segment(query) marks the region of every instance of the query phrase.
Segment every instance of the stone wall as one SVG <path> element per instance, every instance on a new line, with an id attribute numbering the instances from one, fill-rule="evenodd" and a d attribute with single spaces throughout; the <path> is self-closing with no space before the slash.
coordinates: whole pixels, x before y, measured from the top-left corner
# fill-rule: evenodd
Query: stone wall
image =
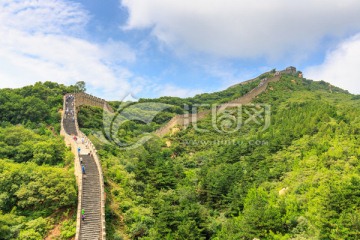
<path id="1" fill-rule="evenodd" d="M 252 79 L 245 81 L 244 81 L 240 83 L 235 84 L 229 87 L 228 88 L 228 89 L 231 88 L 241 85 L 244 85 L 252 82 L 258 80 L 258 77 Z"/>
<path id="2" fill-rule="evenodd" d="M 285 74 L 295 74 L 296 72 L 296 68 L 291 66 L 289 67 L 288 67 L 284 70 L 280 71 L 280 73 Z"/>
<path id="3" fill-rule="evenodd" d="M 266 90 L 267 87 L 269 82 L 274 82 L 279 80 L 280 79 L 280 75 L 269 78 L 263 80 L 266 80 L 261 82 L 260 83 L 260 84 L 242 97 L 236 99 L 224 104 L 222 104 L 218 111 L 220 112 L 224 110 L 228 107 L 236 107 L 236 106 L 250 103 L 254 98 Z"/>
<path id="4" fill-rule="evenodd" d="M 162 127 L 157 130 L 154 134 L 160 137 L 162 137 L 170 132 L 172 128 L 178 126 L 184 129 L 193 123 L 206 117 L 211 111 L 204 111 L 196 114 L 196 116 L 193 114 L 189 114 L 177 115 L 172 118 L 169 122 Z M 281 76 L 277 75 L 272 77 L 263 79 L 258 86 L 253 89 L 249 92 L 241 97 L 231 101 L 223 104 L 218 108 L 217 112 L 220 112 L 224 110 L 229 107 L 235 107 L 241 105 L 250 103 L 254 98 L 266 90 L 268 83 L 273 82 L 280 80 Z M 247 81 L 248 82 L 254 81 L 254 79 Z"/>
<path id="5" fill-rule="evenodd" d="M 82 105 L 86 105 L 98 107 L 102 108 L 109 112 L 114 112 L 112 108 L 105 100 L 91 95 L 86 93 L 75 93 L 76 105 L 74 106 L 78 107 Z"/>

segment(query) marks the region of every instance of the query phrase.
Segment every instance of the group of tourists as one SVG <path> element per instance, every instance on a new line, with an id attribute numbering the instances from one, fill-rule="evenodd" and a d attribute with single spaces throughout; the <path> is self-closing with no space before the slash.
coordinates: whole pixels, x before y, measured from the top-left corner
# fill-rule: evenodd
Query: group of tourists
<path id="1" fill-rule="evenodd" d="M 66 106 L 64 118 L 67 119 L 72 119 L 70 120 L 75 121 L 74 108 L 74 95 L 70 95 L 72 94 L 66 96 Z"/>
<path id="2" fill-rule="evenodd" d="M 82 174 L 86 174 L 85 167 L 83 160 L 83 159 L 80 155 L 81 148 L 79 146 L 78 150 L 80 163 L 82 172 Z M 85 221 L 85 212 L 83 208 L 81 211 L 81 217 L 82 221 Z M 88 154 L 89 155 L 91 156 L 92 155 L 90 151 Z"/>
<path id="3" fill-rule="evenodd" d="M 84 162 L 83 164 L 83 159 L 80 154 L 81 150 L 80 146 L 78 149 L 78 154 L 81 167 L 82 173 L 85 174 L 86 174 L 85 167 Z M 87 154 L 92 157 L 92 153 L 91 151 Z"/>
<path id="4" fill-rule="evenodd" d="M 66 101 L 70 101 L 74 100 L 75 96 L 71 94 L 67 95 L 66 96 Z"/>
<path id="5" fill-rule="evenodd" d="M 83 159 L 79 154 L 80 165 L 81 163 L 82 174 L 86 174 L 85 167 L 83 160 Z M 83 208 L 81 211 L 81 217 L 82 221 L 85 221 L 85 213 Z M 90 156 L 92 156 L 92 153 L 90 152 L 87 154 Z M 78 149 L 80 149 L 79 147 Z"/>
<path id="6" fill-rule="evenodd" d="M 75 96 L 71 94 L 67 95 L 66 94 L 66 99 L 65 110 L 64 119 L 71 119 L 74 123 L 75 121 L 75 113 L 74 102 Z M 81 157 L 81 148 L 79 147 L 78 146 L 77 151 L 81 167 L 82 174 L 86 174 L 85 167 L 83 160 L 83 157 Z M 84 144 L 87 149 L 88 147 L 88 141 L 83 137 L 82 137 L 79 139 L 74 133 L 73 138 L 73 139 L 76 143 L 80 140 L 82 144 Z M 82 221 L 85 221 L 85 212 L 83 208 L 81 211 L 81 217 Z M 90 152 L 89 155 L 91 154 Z"/>
<path id="7" fill-rule="evenodd" d="M 258 86 L 259 87 L 260 87 L 265 84 L 268 79 L 267 78 L 263 78 L 265 79 L 262 79 Z"/>
<path id="8" fill-rule="evenodd" d="M 86 149 L 90 148 L 89 147 L 89 141 L 83 137 L 81 139 L 81 143 L 84 144 Z"/>
<path id="9" fill-rule="evenodd" d="M 85 145 L 85 148 L 88 149 L 89 147 L 89 141 L 83 137 L 80 138 L 81 144 Z M 73 139 L 77 144 L 78 142 L 78 138 L 75 134 L 73 137 Z"/>
<path id="10" fill-rule="evenodd" d="M 70 109 L 70 110 L 67 108 L 66 107 L 65 114 L 64 118 L 67 119 L 71 119 L 71 120 L 75 121 L 74 110 Z"/>

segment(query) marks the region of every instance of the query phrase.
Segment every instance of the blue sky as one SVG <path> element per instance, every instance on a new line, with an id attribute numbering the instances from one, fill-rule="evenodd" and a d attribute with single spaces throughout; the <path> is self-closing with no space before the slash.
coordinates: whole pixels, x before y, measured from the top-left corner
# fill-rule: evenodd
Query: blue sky
<path id="1" fill-rule="evenodd" d="M 20 87 L 40 81 L 54 81 L 66 84 L 73 84 L 79 81 L 86 81 L 89 93 L 111 100 L 120 100 L 129 95 L 139 98 L 144 97 L 175 96 L 186 97 L 201 93 L 221 90 L 231 85 L 251 78 L 273 68 L 282 69 L 292 64 L 304 72 L 306 77 L 317 80 L 324 80 L 348 90 L 353 93 L 360 93 L 360 57 L 360 4 L 358 0 L 329 1 L 319 0 L 306 0 L 299 2 L 284 0 L 260 0 L 256 1 L 244 0 L 197 0 L 189 1 L 167 0 L 49 0 L 45 1 L 33 0 L 0 0 L 0 87 Z"/>

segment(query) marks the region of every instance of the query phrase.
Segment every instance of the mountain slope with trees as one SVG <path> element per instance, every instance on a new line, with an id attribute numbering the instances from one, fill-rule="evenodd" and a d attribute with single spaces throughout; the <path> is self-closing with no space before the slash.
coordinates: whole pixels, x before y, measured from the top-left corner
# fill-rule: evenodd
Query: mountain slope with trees
<path id="1" fill-rule="evenodd" d="M 243 106 L 242 115 L 233 115 L 243 123 L 238 131 L 219 132 L 215 129 L 229 130 L 235 126 L 224 112 L 216 116 L 219 121 L 216 127 L 210 115 L 199 122 L 197 127 L 205 131 L 198 132 L 193 125 L 160 138 L 155 136 L 135 149 L 125 150 L 110 140 L 96 138 L 103 130 L 103 114 L 101 109 L 90 107 L 82 107 L 79 113 L 79 125 L 96 145 L 103 166 L 107 196 L 106 214 L 108 239 L 346 239 L 360 239 L 360 199 L 358 191 L 360 182 L 360 152 L 358 143 L 360 130 L 360 98 L 323 81 L 316 82 L 285 73 L 278 82 L 270 83 L 266 91 L 252 101 L 260 107 Z M 61 239 L 68 239 L 75 235 L 74 211 L 76 207 L 77 192 L 72 162 L 73 157 L 59 135 L 63 94 L 86 89 L 83 83 L 68 87 L 56 83 L 46 82 L 18 89 L 0 89 L 0 239 L 43 239 L 55 225 L 60 223 Z M 116 137 L 130 144 L 141 138 L 144 132 L 152 132 L 176 115 L 184 113 L 184 105 L 208 104 L 201 109 L 208 109 L 211 104 L 224 103 L 242 96 L 259 84 L 265 75 L 247 85 L 239 85 L 217 93 L 203 94 L 187 99 L 164 97 L 157 99 L 142 99 L 137 103 L 130 103 L 131 107 L 123 117 L 156 115 L 151 123 L 146 124 L 138 120 L 125 122 L 117 128 Z M 264 130 L 265 118 L 247 121 L 255 110 L 259 111 L 264 103 L 271 107 L 270 126 Z M 167 104 L 168 108 L 158 114 L 157 103 Z M 121 109 L 123 102 L 111 102 L 114 109 Z M 65 221 L 60 221 L 64 215 L 68 216 Z"/>
<path id="2" fill-rule="evenodd" d="M 169 135 L 162 139 L 154 137 L 141 146 L 130 151 L 125 151 L 115 144 L 100 142 L 93 136 L 101 156 L 105 176 L 107 193 L 107 219 L 109 239 L 313 239 L 360 239 L 360 202 L 358 192 L 360 179 L 359 172 L 360 168 L 358 140 L 360 131 L 360 100 L 358 96 L 350 94 L 323 81 L 316 82 L 292 75 L 283 75 L 279 82 L 271 83 L 266 91 L 255 99 L 254 103 L 271 105 L 271 123 L 269 128 L 262 130 L 264 126 L 253 121 L 243 125 L 240 130 L 233 133 L 221 134 L 214 130 L 211 115 L 198 123 L 198 127 L 208 131 L 198 132 L 192 127 Z M 87 121 L 79 122 L 89 133 L 99 131 L 88 123 L 101 120 L 101 114 L 89 114 L 98 111 L 92 107 L 80 111 L 80 116 L 87 114 Z M 184 100 L 177 99 L 179 106 L 169 98 L 161 98 L 153 101 L 170 103 L 181 109 Z M 143 123 L 133 122 L 128 124 L 128 134 L 137 129 L 145 128 Z M 208 103 L 220 103 L 222 99 L 212 98 L 201 100 Z M 250 111 L 251 107 L 243 107 Z"/>
<path id="3" fill-rule="evenodd" d="M 50 82 L 45 82 L 17 89 L 0 89 L 0 239 L 44 239 L 55 226 L 59 225 L 60 232 L 59 239 L 71 239 L 75 234 L 75 224 L 77 196 L 77 190 L 73 166 L 73 155 L 65 145 L 63 138 L 59 136 L 61 115 L 59 111 L 62 107 L 63 100 L 63 94 L 77 90 L 77 86 L 66 86 Z"/>

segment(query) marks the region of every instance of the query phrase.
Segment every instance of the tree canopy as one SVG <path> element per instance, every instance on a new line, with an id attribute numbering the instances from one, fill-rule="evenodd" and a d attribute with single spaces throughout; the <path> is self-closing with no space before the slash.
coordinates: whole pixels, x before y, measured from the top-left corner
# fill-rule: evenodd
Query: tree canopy
<path id="1" fill-rule="evenodd" d="M 72 209 L 76 209 L 77 193 L 75 178 L 73 172 L 73 155 L 65 145 L 63 138 L 59 136 L 60 124 L 60 111 L 62 107 L 64 93 L 73 91 L 73 86 L 67 87 L 53 82 L 45 82 L 17 89 L 0 89 L 0 239 L 44 239 L 55 224 L 59 224 L 61 231 L 59 239 L 69 239 L 75 235 L 75 221 Z M 61 222 L 64 217 L 68 218 Z"/>

